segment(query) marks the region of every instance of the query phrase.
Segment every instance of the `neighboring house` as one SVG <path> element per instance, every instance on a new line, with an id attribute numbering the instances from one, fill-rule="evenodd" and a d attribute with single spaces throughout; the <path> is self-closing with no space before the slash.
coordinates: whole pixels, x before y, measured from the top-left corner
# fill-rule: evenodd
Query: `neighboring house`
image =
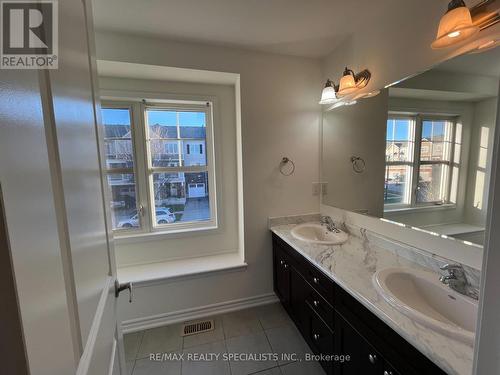
<path id="1" fill-rule="evenodd" d="M 155 166 L 165 167 L 194 166 L 206 165 L 206 129 L 202 127 L 181 126 L 177 135 L 177 126 L 162 126 L 157 124 L 149 127 L 151 142 L 151 153 L 152 161 Z M 208 177 L 206 172 L 170 172 L 154 174 L 153 179 L 156 205 L 184 204 L 187 198 L 203 198 L 208 196 Z M 106 124 L 105 128 L 106 142 L 107 165 L 108 169 L 119 168 L 133 168 L 133 151 L 130 131 L 130 127 L 126 125 L 114 125 Z M 135 202 L 135 182 L 132 174 L 108 173 L 108 177 L 112 190 L 112 200 L 115 206 L 124 206 L 129 207 L 131 202 Z"/>

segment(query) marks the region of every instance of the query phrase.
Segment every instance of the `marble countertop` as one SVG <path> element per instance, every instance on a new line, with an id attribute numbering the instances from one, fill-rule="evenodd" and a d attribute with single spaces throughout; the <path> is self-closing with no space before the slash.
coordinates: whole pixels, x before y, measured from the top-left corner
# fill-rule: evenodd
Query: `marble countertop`
<path id="1" fill-rule="evenodd" d="M 377 292 L 372 283 L 372 276 L 377 270 L 388 267 L 402 267 L 424 269 L 421 265 L 384 248 L 371 241 L 365 230 L 360 228 L 349 227 L 349 239 L 345 244 L 332 246 L 311 244 L 294 238 L 291 234 L 291 230 L 296 224 L 273 225 L 270 229 L 288 244 L 331 277 L 334 281 L 437 365 L 449 374 L 469 375 L 472 373 L 473 347 L 457 340 L 445 336 L 414 321 L 401 313 L 385 301 Z"/>

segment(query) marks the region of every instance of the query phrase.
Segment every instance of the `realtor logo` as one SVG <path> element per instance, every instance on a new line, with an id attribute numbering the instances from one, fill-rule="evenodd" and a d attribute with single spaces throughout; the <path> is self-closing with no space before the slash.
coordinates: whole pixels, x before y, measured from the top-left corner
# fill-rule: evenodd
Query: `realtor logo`
<path id="1" fill-rule="evenodd" d="M 17 1 L 1 1 L 1 18 L 2 25 L 0 67 L 4 69 L 58 69 L 58 33 L 57 0 L 51 1 L 35 1 L 31 2 Z"/>

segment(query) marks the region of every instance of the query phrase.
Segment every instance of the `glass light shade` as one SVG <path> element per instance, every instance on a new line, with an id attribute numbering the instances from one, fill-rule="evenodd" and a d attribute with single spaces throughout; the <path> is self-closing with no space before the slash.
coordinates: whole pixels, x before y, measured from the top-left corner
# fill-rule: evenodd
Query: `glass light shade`
<path id="1" fill-rule="evenodd" d="M 468 8 L 464 6 L 459 7 L 449 11 L 441 18 L 436 39 L 430 46 L 434 49 L 438 49 L 447 47 L 460 42 L 474 35 L 479 31 L 479 27 L 473 24 L 471 14 Z"/>
<path id="2" fill-rule="evenodd" d="M 331 104 L 336 102 L 337 100 L 336 94 L 335 90 L 333 86 L 326 86 L 323 90 L 322 92 L 321 99 L 319 103 L 322 104 Z"/>
<path id="3" fill-rule="evenodd" d="M 356 85 L 355 80 L 352 74 L 345 74 L 340 80 L 338 94 L 342 95 L 346 95 L 351 93 L 353 92 L 357 89 Z"/>

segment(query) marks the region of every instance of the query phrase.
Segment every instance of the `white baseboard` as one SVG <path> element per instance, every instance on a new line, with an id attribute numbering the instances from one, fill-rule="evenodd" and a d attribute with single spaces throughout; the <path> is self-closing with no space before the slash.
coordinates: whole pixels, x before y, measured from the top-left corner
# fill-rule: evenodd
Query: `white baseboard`
<path id="1" fill-rule="evenodd" d="M 274 293 L 267 294 L 234 300 L 203 306 L 182 310 L 123 321 L 121 324 L 123 333 L 129 333 L 154 328 L 171 324 L 193 320 L 203 318 L 209 316 L 245 309 L 252 307 L 273 303 L 279 301 Z"/>

